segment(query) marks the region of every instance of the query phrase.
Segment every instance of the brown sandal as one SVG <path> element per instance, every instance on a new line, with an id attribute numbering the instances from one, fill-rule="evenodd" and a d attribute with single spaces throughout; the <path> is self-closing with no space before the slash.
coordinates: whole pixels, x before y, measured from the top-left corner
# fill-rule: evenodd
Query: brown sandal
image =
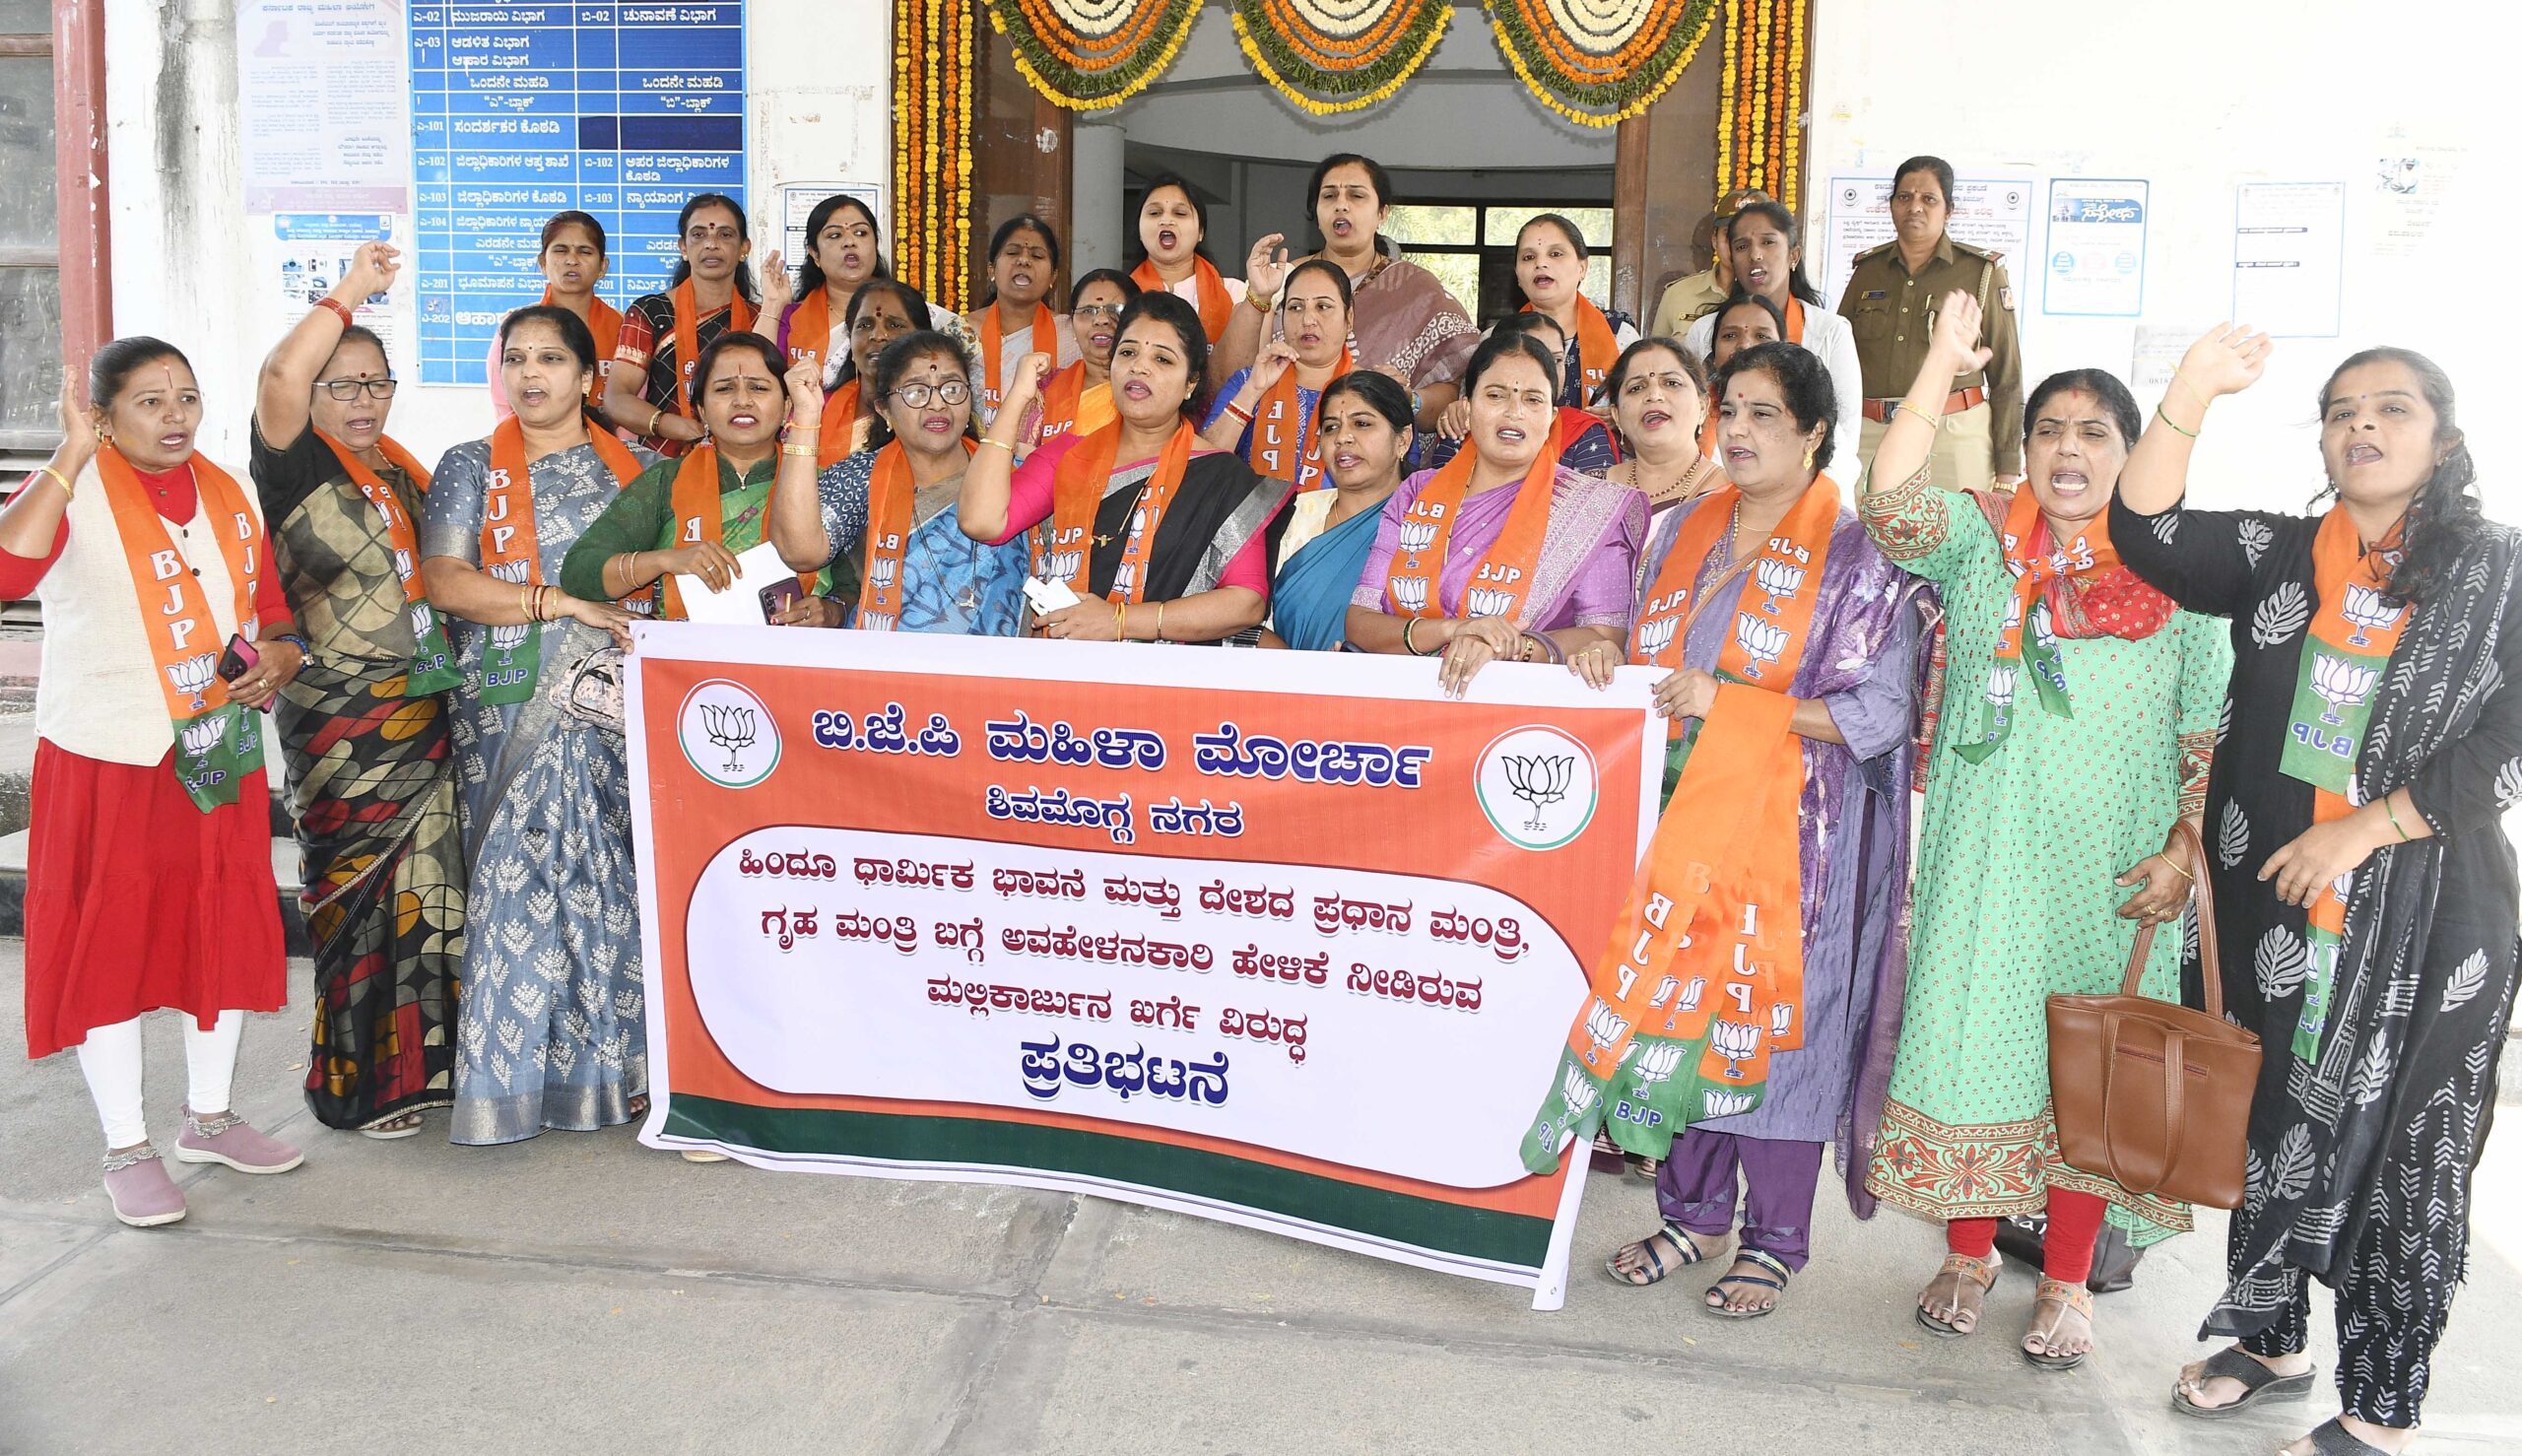
<path id="1" fill-rule="evenodd" d="M 2059 1332 L 2059 1326 L 2070 1312 L 2084 1319 L 2089 1337 L 2092 1327 L 2092 1295 L 2083 1284 L 2072 1285 L 2044 1277 L 2040 1282 L 2022 1353 L 2027 1362 L 2038 1368 L 2057 1371 L 2072 1370 L 2084 1362 L 2091 1350 L 2063 1356 L 2047 1354 L 2048 1348 Z M 2029 1347 L 2034 1340 L 2043 1348 L 2036 1352 Z"/>
<path id="2" fill-rule="evenodd" d="M 1997 1280 L 2003 1261 L 1993 1254 L 1985 1259 L 1949 1252 L 1914 1310 L 1917 1322 L 1931 1334 L 1944 1339 L 1963 1338 L 1973 1332 L 1984 1307 L 1985 1296 Z M 1965 1313 L 1972 1319 L 1969 1326 L 1960 1326 L 1939 1318 L 1929 1312 L 1928 1299 L 1950 1307 L 1957 1317 Z M 1944 1289 L 1946 1297 L 1939 1298 L 1939 1291 Z"/>

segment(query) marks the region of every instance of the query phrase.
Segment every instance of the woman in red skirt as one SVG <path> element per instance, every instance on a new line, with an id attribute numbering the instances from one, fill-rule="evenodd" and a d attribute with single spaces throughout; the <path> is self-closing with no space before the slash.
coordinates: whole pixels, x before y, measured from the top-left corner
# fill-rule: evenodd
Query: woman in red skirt
<path id="1" fill-rule="evenodd" d="M 141 1016 L 160 1007 L 183 1012 L 188 1087 L 174 1157 L 256 1174 L 296 1168 L 300 1153 L 253 1129 L 230 1110 L 230 1090 L 244 1011 L 277 1011 L 286 1001 L 286 973 L 270 849 L 262 710 L 301 667 L 307 647 L 292 622 L 252 492 L 193 449 L 203 411 L 198 383 L 181 353 L 160 340 L 128 337 L 105 345 L 90 364 L 91 410 L 78 408 L 75 375 L 64 370 L 60 446 L 0 514 L 0 598 L 40 600 L 44 622 L 26 910 L 26 1018 L 32 1058 L 75 1045 L 104 1129 L 103 1183 L 119 1220 L 136 1226 L 174 1223 L 186 1210 L 145 1129 Z"/>

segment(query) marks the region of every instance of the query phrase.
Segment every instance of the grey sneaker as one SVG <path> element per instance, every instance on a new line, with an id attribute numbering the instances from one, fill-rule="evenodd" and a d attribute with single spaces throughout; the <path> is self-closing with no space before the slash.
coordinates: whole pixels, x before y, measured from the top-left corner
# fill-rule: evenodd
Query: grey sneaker
<path id="1" fill-rule="evenodd" d="M 102 1162 L 103 1185 L 117 1220 L 134 1227 L 156 1226 L 180 1221 L 186 1217 L 186 1202 L 166 1172 L 157 1149 L 146 1145 L 129 1153 L 105 1156 Z"/>
<path id="2" fill-rule="evenodd" d="M 298 1167 L 303 1160 L 300 1150 L 257 1131 L 232 1111 L 198 1119 L 187 1105 L 182 1110 L 183 1130 L 176 1143 L 173 1157 L 185 1163 L 220 1163 L 245 1174 L 268 1174 L 284 1172 Z"/>

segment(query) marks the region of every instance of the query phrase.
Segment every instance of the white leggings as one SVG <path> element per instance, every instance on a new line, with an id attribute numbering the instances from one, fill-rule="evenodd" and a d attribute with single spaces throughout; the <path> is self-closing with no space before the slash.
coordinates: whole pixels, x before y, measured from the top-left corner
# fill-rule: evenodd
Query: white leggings
<path id="1" fill-rule="evenodd" d="M 142 1019 L 92 1029 L 75 1050 L 100 1115 L 108 1149 L 128 1148 L 148 1141 L 144 1104 Z M 188 1077 L 187 1104 L 198 1117 L 229 1110 L 232 1078 L 242 1027 L 242 1012 L 230 1010 L 222 1012 L 212 1029 L 203 1032 L 189 1015 L 181 1017 Z"/>

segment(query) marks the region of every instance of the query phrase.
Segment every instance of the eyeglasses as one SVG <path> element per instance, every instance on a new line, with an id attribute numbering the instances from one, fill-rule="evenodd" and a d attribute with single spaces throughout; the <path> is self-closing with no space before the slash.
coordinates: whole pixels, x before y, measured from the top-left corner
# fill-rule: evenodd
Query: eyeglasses
<path id="1" fill-rule="evenodd" d="M 356 399 L 364 388 L 370 399 L 382 400 L 389 399 L 395 394 L 398 381 L 389 377 L 365 379 L 340 379 L 316 381 L 334 400 L 346 402 Z"/>
<path id="2" fill-rule="evenodd" d="M 932 400 L 950 406 L 965 402 L 970 396 L 969 386 L 962 380 L 951 379 L 932 386 L 925 383 L 911 383 L 902 385 L 892 391 L 892 397 L 912 409 L 926 408 Z"/>
<path id="3" fill-rule="evenodd" d="M 1077 317 L 1088 318 L 1099 317 L 1108 320 L 1116 320 L 1124 310 L 1123 305 L 1101 304 L 1079 304 L 1072 311 Z"/>

